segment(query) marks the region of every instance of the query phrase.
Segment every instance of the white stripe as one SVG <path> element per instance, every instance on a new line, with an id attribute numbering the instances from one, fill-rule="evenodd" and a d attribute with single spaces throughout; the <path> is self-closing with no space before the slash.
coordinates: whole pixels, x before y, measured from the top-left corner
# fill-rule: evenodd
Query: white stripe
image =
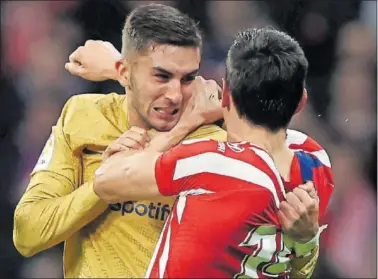
<path id="1" fill-rule="evenodd" d="M 275 175 L 280 187 L 282 193 L 284 198 L 286 198 L 286 193 L 282 180 L 281 176 L 278 171 L 276 166 L 272 158 L 266 152 L 262 150 L 257 148 L 251 147 L 252 150 L 268 165 Z"/>
<path id="2" fill-rule="evenodd" d="M 177 204 L 177 213 L 178 223 L 181 224 L 181 220 L 182 218 L 183 212 L 186 206 L 186 196 L 179 196 L 179 198 Z"/>
<path id="3" fill-rule="evenodd" d="M 160 258 L 159 265 L 159 278 L 163 278 L 167 264 L 169 256 L 170 244 L 171 228 L 171 224 L 174 214 L 171 214 L 170 222 L 170 226 L 169 224 L 167 235 L 162 254 Z"/>
<path id="4" fill-rule="evenodd" d="M 318 151 L 310 152 L 307 151 L 299 148 L 300 149 L 292 149 L 290 150 L 297 151 L 302 151 L 308 154 L 311 154 L 318 158 L 320 162 L 326 166 L 330 168 L 331 168 L 331 162 L 329 157 L 327 153 L 324 149 Z"/>
<path id="5" fill-rule="evenodd" d="M 324 150 L 315 151 L 310 153 L 312 154 L 318 158 L 321 162 L 321 163 L 330 168 L 331 168 L 331 162 L 329 157 L 326 151 L 323 149 Z"/>
<path id="6" fill-rule="evenodd" d="M 287 129 L 287 136 L 286 141 L 287 145 L 294 144 L 300 145 L 304 143 L 307 139 L 309 137 L 305 134 L 301 132 L 295 130 Z"/>
<path id="7" fill-rule="evenodd" d="M 307 139 L 308 137 L 307 135 L 301 132 L 294 130 L 287 129 L 287 136 L 286 143 L 288 146 L 292 144 L 300 145 L 304 143 Z M 327 153 L 324 149 L 318 150 L 320 151 L 309 152 L 305 150 L 301 149 L 292 149 L 294 150 L 303 151 L 312 154 L 318 158 L 321 162 L 321 163 L 330 168 L 331 168 L 331 162 L 329 157 Z"/>
<path id="8" fill-rule="evenodd" d="M 255 268 L 251 268 L 249 265 L 245 265 L 245 270 L 244 275 L 248 277 L 246 278 L 259 278 L 257 271 Z"/>
<path id="9" fill-rule="evenodd" d="M 273 194 L 275 201 L 277 208 L 280 202 L 273 182 L 268 175 L 259 169 L 247 163 L 231 158 L 230 158 L 218 153 L 209 152 L 178 160 L 177 162 L 173 180 L 177 180 L 190 175 L 205 173 L 205 172 L 215 174 L 231 177 L 253 183 L 268 189 Z"/>
<path id="10" fill-rule="evenodd" d="M 184 140 L 181 144 L 189 145 L 190 144 L 201 142 L 206 141 L 210 141 L 210 139 L 206 138 L 201 138 L 199 139 L 192 139 Z"/>
<path id="11" fill-rule="evenodd" d="M 187 198 L 185 198 L 189 195 L 194 195 L 211 194 L 215 192 L 211 191 L 210 191 L 200 188 L 196 189 L 192 189 L 187 191 L 184 191 L 179 194 L 179 198 L 177 204 L 177 213 L 178 223 L 180 224 L 184 210 L 186 206 L 186 202 Z"/>
<path id="12" fill-rule="evenodd" d="M 318 151 L 310 152 L 309 152 L 305 150 L 300 148 L 296 149 L 291 148 L 292 151 L 302 151 L 308 154 L 312 154 L 313 155 L 319 159 L 321 163 L 330 168 L 331 168 L 331 162 L 327 153 L 324 149 Z"/>
<path id="13" fill-rule="evenodd" d="M 168 219 L 165 223 L 159 237 L 157 244 L 156 244 L 154 252 L 149 264 L 148 268 L 145 275 L 145 278 L 150 278 L 153 266 L 156 260 L 157 255 L 163 238 L 166 227 L 168 224 L 169 223 L 169 227 L 171 223 L 172 222 L 170 222 L 172 218 L 170 218 L 169 222 L 168 221 Z"/>

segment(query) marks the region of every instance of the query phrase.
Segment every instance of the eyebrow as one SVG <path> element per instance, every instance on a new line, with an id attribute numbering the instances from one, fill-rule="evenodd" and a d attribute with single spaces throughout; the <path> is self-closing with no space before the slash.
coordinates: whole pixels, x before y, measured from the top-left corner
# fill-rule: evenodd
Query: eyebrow
<path id="1" fill-rule="evenodd" d="M 154 70 L 158 71 L 167 75 L 173 76 L 172 75 L 174 74 L 165 69 L 157 66 L 158 67 L 153 67 Z M 185 74 L 185 76 L 194 75 L 198 74 L 199 70 L 200 69 L 195 69 L 197 70 L 194 70 L 189 73 Z"/>

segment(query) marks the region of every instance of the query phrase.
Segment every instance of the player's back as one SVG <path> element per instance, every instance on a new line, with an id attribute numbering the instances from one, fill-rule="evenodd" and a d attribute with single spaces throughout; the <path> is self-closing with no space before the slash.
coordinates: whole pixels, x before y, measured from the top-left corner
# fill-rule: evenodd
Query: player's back
<path id="1" fill-rule="evenodd" d="M 276 214 L 280 201 L 284 198 L 282 181 L 270 156 L 260 148 L 247 143 L 234 144 L 211 141 L 191 143 L 191 148 L 186 148 L 181 157 L 176 163 L 173 177 L 176 185 L 181 184 L 180 193 L 161 235 L 146 277 L 157 278 L 186 278 L 203 277 L 229 278 L 239 275 L 246 275 L 256 278 L 260 276 L 260 272 L 265 272 L 269 267 L 270 262 L 274 263 L 283 247 L 280 231 Z M 251 255 L 263 263 L 261 270 L 245 270 L 243 265 Z M 289 258 L 281 258 L 281 261 L 289 261 Z M 262 243 L 268 243 L 267 247 L 262 247 Z"/>

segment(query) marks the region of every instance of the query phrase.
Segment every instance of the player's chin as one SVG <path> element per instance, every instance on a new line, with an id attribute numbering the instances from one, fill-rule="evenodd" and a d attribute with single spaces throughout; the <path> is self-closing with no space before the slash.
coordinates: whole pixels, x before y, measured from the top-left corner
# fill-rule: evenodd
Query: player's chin
<path id="1" fill-rule="evenodd" d="M 177 116 L 177 119 L 173 119 L 169 121 L 165 120 L 157 119 L 152 123 L 155 130 L 159 131 L 160 132 L 165 132 L 169 131 L 174 127 L 177 125 L 179 119 Z"/>

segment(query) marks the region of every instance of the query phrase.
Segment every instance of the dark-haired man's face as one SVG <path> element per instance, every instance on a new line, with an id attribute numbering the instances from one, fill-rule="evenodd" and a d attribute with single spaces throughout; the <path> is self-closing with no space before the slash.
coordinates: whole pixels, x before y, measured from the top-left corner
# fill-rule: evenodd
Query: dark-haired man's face
<path id="1" fill-rule="evenodd" d="M 192 84 L 198 72 L 201 58 L 200 49 L 192 47 L 182 47 L 167 45 L 160 45 L 150 48 L 148 53 L 138 57 L 134 66 L 130 68 L 130 72 L 129 87 L 131 92 L 126 92 L 132 107 L 132 112 L 138 115 L 139 121 L 143 123 L 146 129 L 150 128 L 154 128 L 159 131 L 168 131 L 176 125 L 186 104 L 192 93 Z"/>

